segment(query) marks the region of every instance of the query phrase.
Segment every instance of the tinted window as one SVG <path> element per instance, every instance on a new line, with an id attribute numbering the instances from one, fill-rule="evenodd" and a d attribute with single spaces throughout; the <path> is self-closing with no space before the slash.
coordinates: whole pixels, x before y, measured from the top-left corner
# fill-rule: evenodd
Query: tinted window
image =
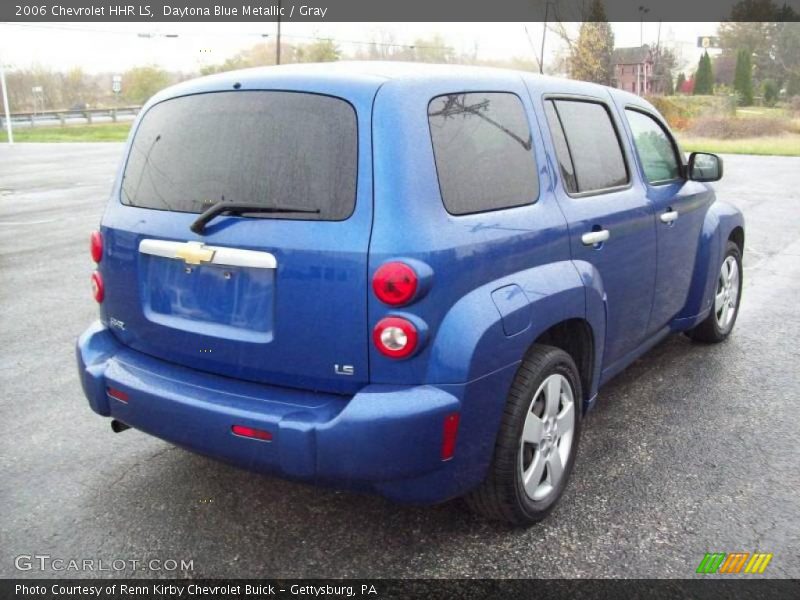
<path id="1" fill-rule="evenodd" d="M 680 177 L 680 168 L 673 143 L 671 139 L 660 125 L 650 116 L 639 111 L 627 109 L 626 114 L 632 131 L 634 142 L 642 164 L 646 179 L 651 183 L 670 181 Z"/>
<path id="2" fill-rule="evenodd" d="M 320 209 L 320 214 L 257 214 L 261 217 L 339 220 L 347 218 L 354 209 L 357 159 L 357 128 L 354 110 L 345 101 L 326 96 L 286 92 L 219 92 L 180 97 L 157 104 L 146 113 L 136 133 L 126 168 L 122 188 L 122 202 L 139 207 L 197 213 L 220 201 L 251 202 L 267 205 Z"/>
<path id="3" fill-rule="evenodd" d="M 600 103 L 581 101 L 556 100 L 555 103 L 574 168 L 578 191 L 582 193 L 612 188 L 626 184 L 629 180 L 625 160 L 616 131 L 606 107 Z"/>
<path id="4" fill-rule="evenodd" d="M 552 101 L 546 101 L 545 106 L 546 116 L 553 140 L 559 164 L 560 171 L 567 191 L 573 193 L 578 191 L 573 165 L 562 127 L 554 105 Z"/>
<path id="5" fill-rule="evenodd" d="M 428 114 L 436 164 L 443 201 L 448 211 L 458 215 L 499 209 L 533 203 L 538 196 L 538 182 L 537 171 L 531 148 L 532 141 L 529 126 L 522 103 L 518 97 L 509 93 L 462 93 L 437 97 L 429 103 Z"/>

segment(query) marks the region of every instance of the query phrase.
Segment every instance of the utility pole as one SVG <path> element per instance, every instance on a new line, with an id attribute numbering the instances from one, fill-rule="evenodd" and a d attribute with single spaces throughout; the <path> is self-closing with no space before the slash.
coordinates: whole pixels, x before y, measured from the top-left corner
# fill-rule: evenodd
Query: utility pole
<path id="1" fill-rule="evenodd" d="M 4 68 L 2 56 L 0 56 L 0 85 L 2 85 L 2 92 L 6 126 L 8 138 L 8 144 L 13 146 L 13 134 L 9 106 L 6 80 L 5 75 L 5 68 Z"/>
<path id="2" fill-rule="evenodd" d="M 540 56 L 539 64 L 539 68 L 540 74 L 543 74 L 543 69 L 544 55 L 547 26 L 549 11 L 550 2 L 546 0 L 545 7 L 545 14 L 544 18 L 542 40 Z"/>
<path id="3" fill-rule="evenodd" d="M 658 29 L 656 45 L 656 49 L 653 68 L 653 80 L 658 89 L 655 90 L 656 93 L 665 93 L 666 89 L 664 85 L 664 78 L 658 70 L 661 50 L 660 46 L 661 26 L 662 22 L 658 21 Z M 666 75 L 671 79 L 671 74 L 669 71 Z"/>
<path id="4" fill-rule="evenodd" d="M 542 73 L 542 66 L 535 52 L 535 46 L 534 46 L 529 33 L 526 26 L 524 26 L 524 30 L 535 59 L 538 63 L 540 74 Z M 477 56 L 477 47 L 476 49 L 475 56 Z"/>
<path id="5" fill-rule="evenodd" d="M 278 3 L 277 28 L 276 45 L 276 66 L 281 64 L 281 15 L 282 8 L 281 4 L 281 0 L 279 0 Z"/>

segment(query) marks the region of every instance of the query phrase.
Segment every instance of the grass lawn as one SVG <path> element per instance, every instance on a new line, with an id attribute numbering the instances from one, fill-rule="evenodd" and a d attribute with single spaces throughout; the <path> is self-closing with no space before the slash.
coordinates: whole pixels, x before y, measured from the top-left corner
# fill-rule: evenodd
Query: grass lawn
<path id="1" fill-rule="evenodd" d="M 13 129 L 14 142 L 116 142 L 125 141 L 131 126 L 131 121 L 122 123 L 115 123 L 88 125 L 76 125 L 37 127 L 20 127 Z M 7 142 L 7 133 L 4 127 L 0 133 L 0 142 Z"/>
<path id="2" fill-rule="evenodd" d="M 738 107 L 736 111 L 736 117 L 741 118 L 765 117 L 768 118 L 785 118 L 790 115 L 784 107 L 765 107 L 753 106 L 751 107 Z"/>
<path id="3" fill-rule="evenodd" d="M 735 139 L 718 139 L 693 137 L 677 133 L 682 149 L 688 152 L 697 151 L 705 151 L 714 153 L 791 156 L 800 156 L 800 134 L 790 133 L 777 136 L 770 136 Z"/>

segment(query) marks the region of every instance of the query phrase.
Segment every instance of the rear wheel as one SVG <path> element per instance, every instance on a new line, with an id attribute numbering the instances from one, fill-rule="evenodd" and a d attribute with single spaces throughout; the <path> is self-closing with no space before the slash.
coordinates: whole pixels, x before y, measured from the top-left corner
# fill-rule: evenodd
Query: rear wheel
<path id="1" fill-rule="evenodd" d="M 575 460 L 580 435 L 582 390 L 577 368 L 571 357 L 559 348 L 535 344 L 529 352 L 519 368 L 509 394 L 491 465 L 483 483 L 466 497 L 467 504 L 472 510 L 489 518 L 507 521 L 516 525 L 530 525 L 543 519 L 554 507 L 564 490 Z"/>
<path id="2" fill-rule="evenodd" d="M 716 343 L 725 340 L 730 334 L 736 322 L 741 295 L 743 276 L 742 269 L 741 252 L 738 246 L 732 241 L 728 241 L 725 255 L 718 273 L 712 309 L 707 318 L 687 333 L 693 340 L 710 343 Z"/>

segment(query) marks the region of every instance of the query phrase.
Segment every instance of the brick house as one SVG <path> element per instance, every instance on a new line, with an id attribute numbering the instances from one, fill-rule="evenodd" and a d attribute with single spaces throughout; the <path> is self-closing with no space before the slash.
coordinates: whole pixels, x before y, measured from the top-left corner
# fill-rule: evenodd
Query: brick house
<path id="1" fill-rule="evenodd" d="M 616 48 L 613 53 L 612 60 L 614 72 L 613 86 L 640 95 L 650 94 L 654 89 L 654 58 L 653 53 L 649 46 L 646 44 L 640 47 Z"/>

